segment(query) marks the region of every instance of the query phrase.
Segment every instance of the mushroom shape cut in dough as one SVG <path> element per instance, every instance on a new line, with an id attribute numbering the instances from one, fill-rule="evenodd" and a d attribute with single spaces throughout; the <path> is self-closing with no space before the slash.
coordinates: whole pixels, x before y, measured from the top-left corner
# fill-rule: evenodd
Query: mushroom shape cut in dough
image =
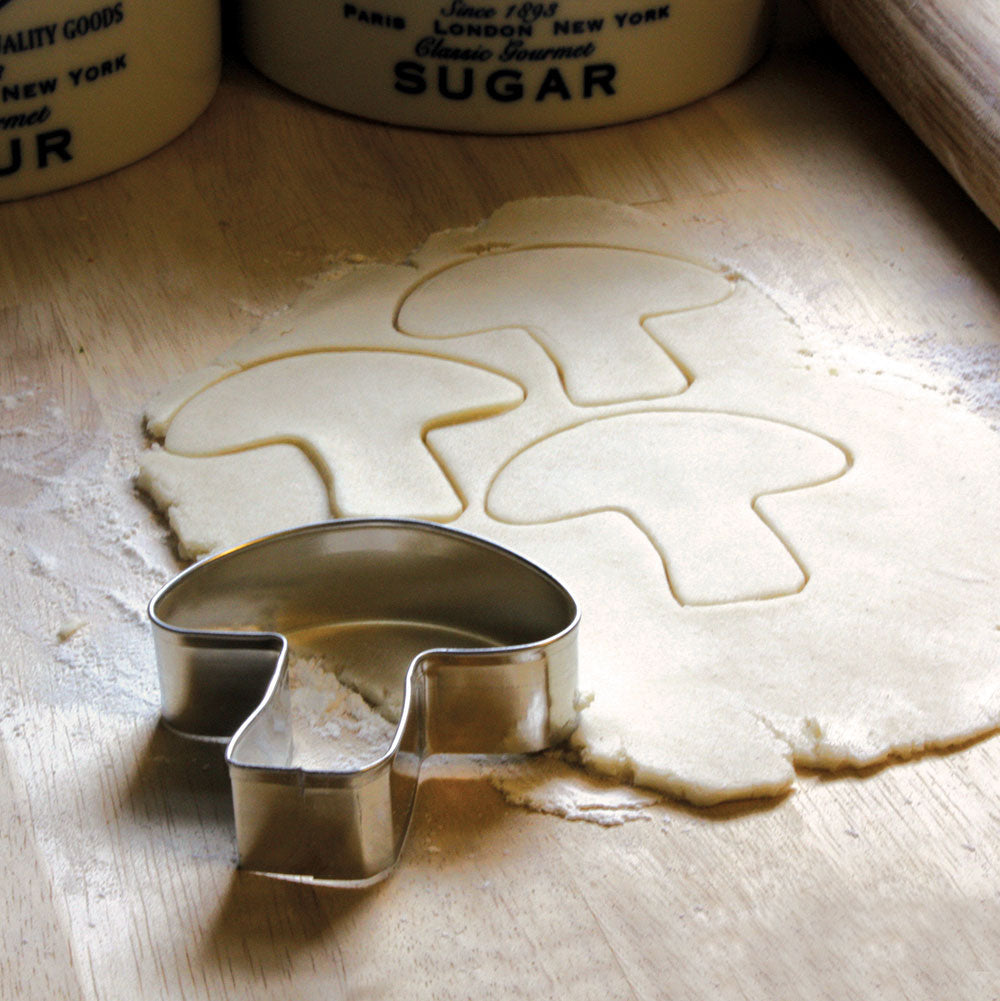
<path id="1" fill-rule="evenodd" d="M 174 454 L 192 456 L 214 455 L 281 441 L 298 445 L 311 459 L 328 485 L 331 513 L 342 516 L 392 516 L 450 520 L 460 515 L 464 503 L 424 442 L 424 432 L 433 427 L 485 418 L 517 406 L 525 396 L 519 384 L 480 367 L 432 356 L 390 351 L 347 350 L 300 354 L 266 361 L 215 383 L 186 403 L 170 422 L 163 448 Z"/>
<path id="2" fill-rule="evenodd" d="M 707 605 L 772 598 L 797 593 L 806 585 L 807 573 L 793 541 L 782 539 L 779 529 L 766 523 L 754 507 L 759 496 L 817 485 L 841 476 L 850 465 L 846 452 L 820 436 L 780 422 L 722 413 L 667 411 L 647 412 L 596 419 L 553 434 L 519 453 L 499 472 L 486 499 L 490 515 L 513 524 L 552 521 L 614 509 L 630 517 L 647 536 L 663 560 L 671 592 L 681 605 Z"/>
<path id="3" fill-rule="evenodd" d="M 688 376 L 642 325 L 651 317 L 713 305 L 730 296 L 734 285 L 724 276 L 700 265 L 658 253 L 605 246 L 572 245 L 523 248 L 466 259 L 428 276 L 405 297 L 396 317 L 400 332 L 422 338 L 448 338 L 506 328 L 526 329 L 544 348 L 558 369 L 568 398 L 577 405 L 595 405 L 679 395 L 689 386 Z"/>

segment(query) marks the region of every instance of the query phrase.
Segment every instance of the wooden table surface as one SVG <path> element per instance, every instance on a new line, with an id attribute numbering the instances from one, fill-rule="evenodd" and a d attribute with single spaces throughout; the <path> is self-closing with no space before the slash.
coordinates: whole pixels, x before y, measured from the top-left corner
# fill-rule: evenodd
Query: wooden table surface
<path id="1" fill-rule="evenodd" d="M 159 726 L 154 661 L 143 605 L 177 566 L 164 524 L 133 491 L 142 403 L 169 378 L 205 363 L 336 260 L 354 252 L 395 261 L 434 230 L 475 221 L 506 200 L 531 195 L 586 194 L 644 206 L 668 220 L 693 253 L 737 266 L 796 316 L 957 371 L 972 358 L 996 366 L 1000 347 L 1000 236 L 837 49 L 803 31 L 777 47 L 751 75 L 707 101 L 649 121 L 578 134 L 504 138 L 435 135 L 352 120 L 294 98 L 231 59 L 216 101 L 187 134 L 141 163 L 75 189 L 0 207 L 0 541 L 3 551 L 0 707 L 0 874 L 6 916 L 0 924 L 0 999 L 509 998 L 987 999 L 1000 997 L 1000 740 L 857 774 L 805 774 L 785 799 L 702 811 L 664 803 L 645 820 L 607 829 L 509 807 L 487 782 L 425 781 L 403 864 L 390 879 L 368 890 L 331 890 L 237 871 L 228 783 L 219 745 L 186 742 Z"/>

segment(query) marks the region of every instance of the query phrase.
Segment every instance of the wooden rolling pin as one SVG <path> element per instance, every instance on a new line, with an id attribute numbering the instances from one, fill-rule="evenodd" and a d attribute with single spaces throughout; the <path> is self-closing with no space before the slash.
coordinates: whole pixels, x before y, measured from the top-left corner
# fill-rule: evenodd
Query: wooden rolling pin
<path id="1" fill-rule="evenodd" d="M 828 30 L 991 220 L 1000 227 L 1000 2 L 996 0 L 812 0 L 812 5 Z"/>

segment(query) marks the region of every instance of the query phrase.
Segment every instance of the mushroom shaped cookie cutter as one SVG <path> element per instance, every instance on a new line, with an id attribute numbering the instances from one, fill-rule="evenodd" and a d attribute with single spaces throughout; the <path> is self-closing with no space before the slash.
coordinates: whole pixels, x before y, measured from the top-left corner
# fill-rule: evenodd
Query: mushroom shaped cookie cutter
<path id="1" fill-rule="evenodd" d="M 515 553 L 473 535 L 432 523 L 397 519 L 345 519 L 319 523 L 271 535 L 204 560 L 174 577 L 150 602 L 164 721 L 183 735 L 229 738 L 226 755 L 232 786 L 240 866 L 254 871 L 352 883 L 371 882 L 388 873 L 398 860 L 408 830 L 422 759 L 434 753 L 529 753 L 556 745 L 575 729 L 578 609 L 570 593 L 546 572 Z M 351 670 L 384 694 L 396 694 L 400 718 L 388 749 L 360 768 L 320 770 L 293 765 L 289 649 L 301 646 Z"/>

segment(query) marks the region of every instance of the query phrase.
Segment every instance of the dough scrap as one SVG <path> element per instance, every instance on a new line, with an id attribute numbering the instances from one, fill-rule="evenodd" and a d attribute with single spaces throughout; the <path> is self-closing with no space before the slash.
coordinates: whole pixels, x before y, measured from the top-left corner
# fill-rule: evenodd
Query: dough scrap
<path id="1" fill-rule="evenodd" d="M 659 287 L 634 311 L 592 322 L 569 302 L 575 279 L 584 302 L 614 301 L 625 261 L 686 262 L 660 221 L 622 206 L 576 198 L 512 202 L 477 227 L 435 234 L 401 266 L 365 264 L 333 282 L 318 281 L 292 308 L 275 315 L 213 364 L 166 389 L 147 409 L 147 426 L 167 441 L 142 459 L 144 481 L 191 552 L 220 548 L 261 533 L 259 497 L 242 489 L 255 474 L 236 474 L 209 499 L 198 468 L 259 463 L 276 448 L 300 449 L 311 491 L 324 482 L 326 511 L 341 512 L 340 484 L 355 483 L 349 507 L 366 513 L 432 517 L 491 538 L 539 562 L 563 581 L 581 605 L 580 687 L 595 692 L 572 743 L 584 762 L 593 769 L 698 803 L 781 794 L 793 784 L 796 765 L 826 768 L 864 765 L 968 740 L 1000 724 L 1000 434 L 937 388 L 926 369 L 836 343 L 823 331 L 801 328 L 756 287 L 730 270 L 690 262 L 704 292 L 676 300 Z M 716 482 L 668 503 L 649 471 L 694 468 L 702 476 L 728 462 L 750 477 L 720 511 L 710 511 Z M 589 371 L 595 357 L 629 358 L 638 343 L 665 379 L 654 398 L 626 391 L 618 370 Z M 415 372 L 451 372 L 411 410 L 371 463 L 357 443 L 396 420 Z M 751 427 L 778 442 L 779 476 L 742 453 Z M 329 372 L 334 357 L 365 358 L 320 401 L 309 373 Z M 541 262 L 552 248 L 584 265 L 559 272 L 555 300 L 548 299 Z M 606 456 L 617 449 L 614 501 L 592 488 L 587 467 L 607 487 Z M 710 520 L 725 544 L 698 560 Z M 686 569 L 675 596 L 663 568 L 679 561 Z M 720 572 L 728 553 L 739 552 L 737 583 Z M 726 432 L 696 445 L 702 456 L 681 455 L 710 427 Z M 553 335 L 555 303 L 575 319 Z M 206 518 L 214 530 L 195 540 L 183 534 Z M 531 293 L 519 297 L 508 290 L 518 275 Z M 378 478 L 387 464 L 400 478 L 387 486 Z M 289 489 L 288 477 L 268 478 L 271 490 Z M 787 446 L 795 455 L 789 472 L 780 457 Z M 577 464 L 567 474 L 563 445 Z M 663 283 L 650 268 L 642 282 Z"/>
<path id="2" fill-rule="evenodd" d="M 374 711 L 361 695 L 342 684 L 322 658 L 297 656 L 292 654 L 288 663 L 292 737 L 292 756 L 290 764 L 297 767 L 331 771 L 363 768 L 383 755 L 390 746 L 397 727 Z"/>

